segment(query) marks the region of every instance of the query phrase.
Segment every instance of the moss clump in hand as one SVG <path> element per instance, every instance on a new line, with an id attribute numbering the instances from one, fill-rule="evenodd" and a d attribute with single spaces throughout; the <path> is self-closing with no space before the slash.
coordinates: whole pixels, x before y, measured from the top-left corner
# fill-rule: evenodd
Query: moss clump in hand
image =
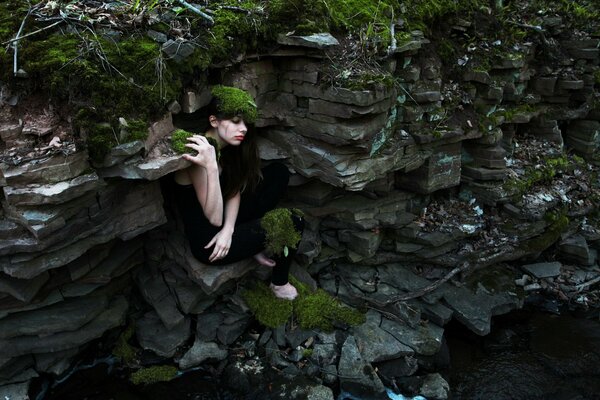
<path id="1" fill-rule="evenodd" d="M 171 143 L 172 147 L 177 153 L 181 154 L 188 153 L 191 149 L 185 146 L 188 142 L 187 138 L 188 138 L 196 134 L 182 129 L 178 129 L 172 133 L 171 138 Z M 211 145 L 215 148 L 217 160 L 219 160 L 220 156 L 220 151 L 217 140 L 211 137 L 206 137 L 207 141 Z"/>
<path id="2" fill-rule="evenodd" d="M 162 366 L 155 366 L 147 368 L 143 368 L 131 374 L 130 379 L 131 382 L 136 385 L 145 384 L 149 384 L 159 382 L 166 382 L 171 380 L 175 378 L 178 372 L 177 368 L 173 366 L 164 365 Z"/>
<path id="3" fill-rule="evenodd" d="M 253 124 L 257 117 L 257 107 L 252 97 L 246 92 L 240 89 L 226 86 L 219 85 L 212 88 L 212 94 L 218 101 L 218 111 L 227 117 L 240 116 L 243 118 L 246 123 Z"/>
<path id="4" fill-rule="evenodd" d="M 285 208 L 277 208 L 266 213 L 261 220 L 261 225 L 266 233 L 266 241 L 265 246 L 266 250 L 272 254 L 287 256 L 289 248 L 296 248 L 298 243 L 301 239 L 301 234 L 295 228 L 292 218 L 292 210 Z"/>
<path id="5" fill-rule="evenodd" d="M 172 147 L 177 153 L 182 154 L 188 152 L 188 148 L 185 146 L 188 142 L 187 139 L 195 134 L 182 129 L 178 129 L 172 133 L 171 138 L 171 143 Z"/>
<path id="6" fill-rule="evenodd" d="M 264 326 L 275 328 L 285 324 L 293 314 L 302 329 L 320 329 L 324 331 L 332 331 L 335 323 L 354 325 L 362 324 L 365 320 L 364 314 L 352 308 L 346 306 L 322 289 L 314 291 L 291 276 L 289 281 L 297 288 L 299 295 L 294 301 L 290 301 L 276 298 L 265 283 L 259 282 L 253 289 L 244 291 L 242 295 L 258 321 Z"/>

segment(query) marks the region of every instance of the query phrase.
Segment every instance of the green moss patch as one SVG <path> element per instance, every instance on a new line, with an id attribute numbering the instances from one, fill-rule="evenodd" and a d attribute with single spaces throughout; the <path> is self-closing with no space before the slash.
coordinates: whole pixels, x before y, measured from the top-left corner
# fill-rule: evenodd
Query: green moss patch
<path id="1" fill-rule="evenodd" d="M 262 282 L 257 283 L 254 288 L 243 293 L 243 297 L 259 322 L 264 325 L 273 328 L 283 325 L 293 316 L 297 319 L 299 326 L 303 329 L 320 329 L 324 331 L 332 331 L 335 324 L 359 325 L 365 321 L 364 314 L 343 304 L 320 288 L 313 292 L 305 285 L 291 277 L 290 282 L 298 289 L 299 295 L 293 302 L 276 298 L 267 285 Z"/>
<path id="2" fill-rule="evenodd" d="M 257 117 L 257 107 L 252 97 L 248 93 L 243 90 L 233 87 L 219 85 L 212 88 L 212 94 L 219 102 L 218 111 L 227 116 L 241 116 L 246 123 L 254 123 Z"/>
<path id="3" fill-rule="evenodd" d="M 301 233 L 296 230 L 292 218 L 292 210 L 285 208 L 277 208 L 266 213 L 261 220 L 261 226 L 266 232 L 266 241 L 265 246 L 267 251 L 273 254 L 286 256 L 290 248 L 296 248 L 301 238 Z"/>
<path id="4" fill-rule="evenodd" d="M 141 369 L 131 374 L 130 379 L 131 382 L 136 385 L 145 384 L 150 384 L 158 382 L 166 382 L 171 380 L 176 377 L 178 372 L 177 368 L 173 366 L 164 365 L 162 366 L 155 366 Z"/>
<path id="5" fill-rule="evenodd" d="M 189 148 L 185 146 L 188 142 L 187 139 L 195 134 L 193 133 L 182 129 L 178 129 L 171 134 L 171 146 L 177 153 L 182 154 L 189 152 Z"/>
<path id="6" fill-rule="evenodd" d="M 114 348 L 112 352 L 113 355 L 120 358 L 123 362 L 127 364 L 131 364 L 135 360 L 137 352 L 133 346 L 129 344 L 129 341 L 133 336 L 135 330 L 135 326 L 132 322 L 121 334 L 118 338 Z"/>

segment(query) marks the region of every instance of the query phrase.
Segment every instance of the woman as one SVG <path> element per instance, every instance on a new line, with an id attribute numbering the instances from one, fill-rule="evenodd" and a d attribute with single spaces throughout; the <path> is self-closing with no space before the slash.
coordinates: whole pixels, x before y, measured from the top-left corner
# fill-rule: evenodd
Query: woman
<path id="1" fill-rule="evenodd" d="M 260 218 L 268 211 L 274 208 L 286 190 L 289 177 L 288 169 L 280 164 L 272 164 L 261 170 L 260 161 L 254 136 L 248 132 L 246 123 L 253 123 L 256 117 L 256 107 L 248 93 L 236 88 L 218 86 L 212 90 L 213 100 L 209 108 L 209 119 L 210 127 L 205 136 L 193 135 L 185 146 L 197 154 L 183 154 L 184 158 L 194 164 L 184 170 L 177 171 L 175 175 L 175 196 L 192 252 L 199 261 L 214 265 L 225 265 L 253 256 L 261 265 L 274 268 L 270 287 L 276 297 L 291 300 L 297 296 L 297 289 L 288 282 L 288 274 L 293 252 L 271 258 L 264 255 L 265 233 L 260 224 Z M 301 233 L 302 221 L 298 218 L 294 218 L 294 224 Z M 208 141 L 216 143 L 218 151 Z"/>

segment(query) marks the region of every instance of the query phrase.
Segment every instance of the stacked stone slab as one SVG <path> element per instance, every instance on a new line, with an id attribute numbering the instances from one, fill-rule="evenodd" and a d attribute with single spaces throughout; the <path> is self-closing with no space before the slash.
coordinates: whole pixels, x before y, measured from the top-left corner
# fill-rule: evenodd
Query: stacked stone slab
<path id="1" fill-rule="evenodd" d="M 69 360 L 76 356 L 88 343 L 100 337 L 107 331 L 124 323 L 128 306 L 127 294 L 130 287 L 129 271 L 141 265 L 144 259 L 141 243 L 133 238 L 165 222 L 161 195 L 157 183 L 140 182 L 133 185 L 122 182 L 105 182 L 89 165 L 87 152 L 75 150 L 74 144 L 65 143 L 60 151 L 52 150 L 32 160 L 21 162 L 4 157 L 0 169 L 2 178 L 0 270 L 0 345 L 2 357 L 0 373 L 2 382 L 22 382 L 41 372 L 60 374 L 69 366 Z M 19 140 L 17 135 L 10 140 Z"/>

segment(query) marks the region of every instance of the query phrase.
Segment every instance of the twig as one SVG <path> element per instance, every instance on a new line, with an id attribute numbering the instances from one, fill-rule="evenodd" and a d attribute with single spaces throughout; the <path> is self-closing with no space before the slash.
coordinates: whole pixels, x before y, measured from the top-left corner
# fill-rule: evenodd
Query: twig
<path id="1" fill-rule="evenodd" d="M 524 28 L 533 30 L 539 33 L 544 33 L 545 31 L 542 27 L 538 26 L 531 25 L 519 23 L 511 20 L 508 20 L 507 22 L 513 25 Z"/>
<path id="2" fill-rule="evenodd" d="M 12 45 L 14 53 L 13 64 L 13 72 L 14 76 L 17 76 L 18 66 L 18 40 L 24 28 L 27 19 L 30 14 L 31 14 L 32 10 L 31 4 L 29 4 L 29 8 L 27 13 L 25 17 L 23 19 L 19 29 L 15 37 L 16 41 Z"/>
<path id="3" fill-rule="evenodd" d="M 577 292 L 581 292 L 583 290 L 587 287 L 599 282 L 600 282 L 600 276 L 599 276 L 595 278 L 589 281 L 588 281 L 576 286 L 576 290 Z"/>
<path id="4" fill-rule="evenodd" d="M 184 0 L 178 0 L 179 3 L 190 10 L 191 11 L 199 15 L 208 21 L 212 24 L 214 24 L 214 21 L 212 17 L 197 8 L 186 1 Z"/>
<path id="5" fill-rule="evenodd" d="M 14 38 L 4 42 L 1 44 L 3 45 L 19 41 L 20 40 L 31 36 L 53 27 L 63 22 L 64 20 L 62 19 L 54 23 L 43 28 L 41 28 L 35 31 L 22 36 L 18 36 Z"/>
<path id="6" fill-rule="evenodd" d="M 371 304 L 373 304 L 379 307 L 384 307 L 393 303 L 399 302 L 421 297 L 433 291 L 457 274 L 465 271 L 471 266 L 466 261 L 461 267 L 457 267 L 452 270 L 442 278 L 418 290 L 408 293 L 394 296 L 383 302 L 379 301 L 360 295 L 350 293 L 350 295 Z M 342 281 L 351 292 L 355 292 L 354 288 L 341 276 Z"/>
<path id="7" fill-rule="evenodd" d="M 388 48 L 388 56 L 393 54 L 396 51 L 397 47 L 397 41 L 395 37 L 395 28 L 394 15 L 394 11 L 392 7 L 392 15 L 390 24 L 390 28 L 391 42 L 389 47 Z"/>

